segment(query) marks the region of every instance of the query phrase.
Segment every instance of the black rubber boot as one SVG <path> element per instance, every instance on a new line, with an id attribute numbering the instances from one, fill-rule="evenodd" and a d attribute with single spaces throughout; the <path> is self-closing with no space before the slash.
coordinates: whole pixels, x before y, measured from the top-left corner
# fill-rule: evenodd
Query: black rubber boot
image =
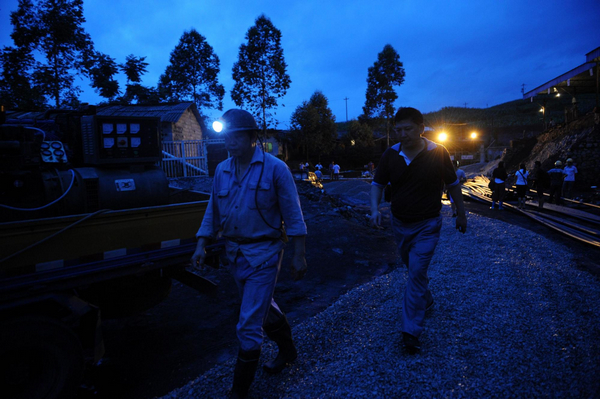
<path id="1" fill-rule="evenodd" d="M 242 399 L 247 398 L 249 389 L 254 379 L 261 351 L 260 349 L 251 351 L 244 351 L 240 349 L 238 355 L 237 363 L 235 367 L 233 385 L 231 396 L 232 399 Z"/>
<path id="2" fill-rule="evenodd" d="M 276 374 L 280 372 L 297 358 L 297 351 L 293 342 L 291 328 L 284 314 L 278 313 L 278 320 L 274 323 L 265 325 L 263 328 L 268 337 L 276 343 L 278 347 L 278 354 L 276 358 L 264 364 L 262 369 L 271 374 Z"/>

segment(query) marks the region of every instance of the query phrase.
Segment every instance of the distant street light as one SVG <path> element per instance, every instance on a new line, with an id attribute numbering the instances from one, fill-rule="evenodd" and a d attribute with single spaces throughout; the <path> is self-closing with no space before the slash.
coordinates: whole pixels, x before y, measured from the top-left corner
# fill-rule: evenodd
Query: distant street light
<path id="1" fill-rule="evenodd" d="M 447 133 L 443 132 L 441 132 L 438 136 L 438 140 L 441 142 L 447 141 L 448 137 Z"/>
<path id="2" fill-rule="evenodd" d="M 474 140 L 475 139 L 476 139 L 478 135 L 477 132 L 473 131 L 470 135 L 470 138 Z"/>

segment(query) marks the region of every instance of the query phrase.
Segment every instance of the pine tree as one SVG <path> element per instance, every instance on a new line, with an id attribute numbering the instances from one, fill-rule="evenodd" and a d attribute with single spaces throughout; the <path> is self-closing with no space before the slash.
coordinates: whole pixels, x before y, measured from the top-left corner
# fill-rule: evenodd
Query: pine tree
<path id="1" fill-rule="evenodd" d="M 376 117 L 385 120 L 388 147 L 390 143 L 389 139 L 395 111 L 394 104 L 398 96 L 394 90 L 394 86 L 400 86 L 404 81 L 405 73 L 403 65 L 397 52 L 390 44 L 384 46 L 383 51 L 378 54 L 378 58 L 374 65 L 368 69 L 368 74 L 366 96 L 366 100 L 363 109 L 364 115 L 370 118 Z"/>
<path id="2" fill-rule="evenodd" d="M 158 90 L 161 96 L 168 101 L 193 101 L 200 110 L 204 108 L 214 108 L 222 110 L 222 102 L 225 91 L 223 85 L 218 83 L 218 74 L 220 70 L 220 60 L 204 37 L 194 29 L 184 32 L 178 44 L 170 54 L 170 63 L 160 78 Z"/>
<path id="3" fill-rule="evenodd" d="M 265 15 L 261 15 L 256 19 L 255 24 L 247 32 L 245 37 L 247 41 L 239 47 L 238 61 L 234 64 L 232 73 L 235 84 L 231 94 L 232 99 L 238 107 L 247 107 L 262 127 L 263 135 L 266 134 L 267 126 L 276 125 L 275 113 L 270 111 L 278 106 L 278 99 L 285 95 L 292 81 L 286 71 L 287 67 L 284 59 L 283 50 L 281 46 L 281 33 Z"/>

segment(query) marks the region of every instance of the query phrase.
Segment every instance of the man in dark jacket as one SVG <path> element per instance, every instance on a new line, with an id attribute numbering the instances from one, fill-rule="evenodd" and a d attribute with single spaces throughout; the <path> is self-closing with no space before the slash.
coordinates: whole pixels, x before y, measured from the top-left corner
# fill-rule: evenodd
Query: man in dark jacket
<path id="1" fill-rule="evenodd" d="M 550 184 L 550 177 L 547 171 L 542 169 L 540 161 L 535 161 L 534 168 L 530 176 L 530 180 L 532 181 L 532 188 L 536 190 L 538 199 L 538 207 L 542 210 L 545 201 L 544 196 L 546 190 Z"/>
<path id="2" fill-rule="evenodd" d="M 553 203 L 553 202 L 557 205 L 562 205 L 562 200 L 561 196 L 564 174 L 562 167 L 562 163 L 560 160 L 555 162 L 555 167 L 547 172 L 551 179 L 550 188 L 550 196 L 549 203 Z"/>

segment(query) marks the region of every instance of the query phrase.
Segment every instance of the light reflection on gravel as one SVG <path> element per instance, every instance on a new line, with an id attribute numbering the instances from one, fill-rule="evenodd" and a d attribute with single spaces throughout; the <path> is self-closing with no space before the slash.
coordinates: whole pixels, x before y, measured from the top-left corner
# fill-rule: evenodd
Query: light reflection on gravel
<path id="1" fill-rule="evenodd" d="M 464 236 L 454 230 L 453 222 L 444 206 L 444 225 L 441 238 L 430 268 L 431 287 L 436 302 L 426 321 L 421 354 L 410 356 L 401 349 L 400 314 L 406 271 L 403 267 L 349 292 L 323 312 L 293 329 L 300 354 L 298 362 L 277 376 L 270 376 L 259 370 L 251 391 L 252 398 L 523 398 L 536 397 L 587 398 L 600 397 L 600 282 L 593 276 L 574 267 L 569 249 L 527 230 L 473 214 L 469 214 L 469 231 Z M 232 381 L 234 358 L 218 366 L 163 398 L 226 398 Z M 266 361 L 274 355 L 274 344 L 266 342 L 261 361 Z"/>

